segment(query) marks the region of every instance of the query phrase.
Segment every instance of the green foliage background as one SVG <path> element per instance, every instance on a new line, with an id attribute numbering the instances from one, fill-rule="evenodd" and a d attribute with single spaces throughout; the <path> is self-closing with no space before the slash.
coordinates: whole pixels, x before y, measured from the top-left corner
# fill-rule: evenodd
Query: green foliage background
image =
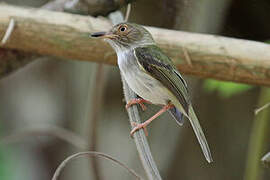
<path id="1" fill-rule="evenodd" d="M 234 95 L 236 95 L 244 92 L 249 90 L 250 89 L 254 87 L 254 86 L 239 83 L 229 82 L 220 81 L 216 80 L 208 79 L 209 80 L 205 80 L 204 83 L 203 88 L 208 92 L 213 92 L 217 91 L 220 96 L 224 98 L 228 98 Z"/>

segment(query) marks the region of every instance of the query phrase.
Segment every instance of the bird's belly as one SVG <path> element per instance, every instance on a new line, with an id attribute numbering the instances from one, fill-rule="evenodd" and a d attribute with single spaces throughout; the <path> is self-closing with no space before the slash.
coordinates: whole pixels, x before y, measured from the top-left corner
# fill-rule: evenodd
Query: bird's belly
<path id="1" fill-rule="evenodd" d="M 152 77 L 140 68 L 135 57 L 134 56 L 133 51 L 129 51 L 122 53 L 118 54 L 118 63 L 121 73 L 129 86 L 135 93 L 144 99 L 154 104 L 159 104 L 166 105 L 171 99 L 170 93 L 168 91 L 160 82 Z"/>
<path id="2" fill-rule="evenodd" d="M 126 73 L 125 73 L 124 77 L 128 84 L 131 89 L 138 95 L 144 99 L 154 104 L 163 104 L 163 105 L 167 104 L 171 97 L 169 96 L 168 91 L 160 82 L 153 78 L 151 76 L 140 70 L 135 70 L 137 71 L 130 71 Z"/>

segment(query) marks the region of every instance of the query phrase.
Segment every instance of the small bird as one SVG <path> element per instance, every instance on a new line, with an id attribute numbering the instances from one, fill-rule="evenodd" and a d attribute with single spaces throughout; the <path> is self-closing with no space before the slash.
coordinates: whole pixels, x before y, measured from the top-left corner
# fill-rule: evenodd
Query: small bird
<path id="1" fill-rule="evenodd" d="M 112 29 L 107 32 L 99 32 L 91 34 L 92 37 L 98 37 L 103 39 L 108 42 L 117 53 L 118 63 L 121 73 L 128 85 L 140 98 L 134 99 L 127 103 L 126 108 L 129 108 L 131 105 L 138 104 L 145 110 L 144 102 L 163 106 L 161 110 L 159 111 L 152 117 L 143 123 L 135 125 L 131 132 L 131 136 L 139 129 L 143 128 L 147 136 L 146 126 L 164 112 L 169 111 L 179 125 L 183 125 L 183 116 L 188 118 L 196 135 L 206 159 L 209 163 L 213 161 L 207 141 L 192 106 L 186 82 L 176 68 L 169 57 L 165 55 L 155 42 L 151 34 L 143 27 L 137 24 L 124 22 L 113 26 Z"/>

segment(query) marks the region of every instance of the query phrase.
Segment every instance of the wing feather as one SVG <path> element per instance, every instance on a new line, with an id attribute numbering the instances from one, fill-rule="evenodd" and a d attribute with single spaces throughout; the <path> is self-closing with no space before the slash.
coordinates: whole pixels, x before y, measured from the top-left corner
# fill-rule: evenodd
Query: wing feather
<path id="1" fill-rule="evenodd" d="M 139 47 L 135 49 L 135 56 L 140 66 L 147 72 L 156 79 L 160 81 L 165 87 L 167 87 L 170 92 L 176 97 L 183 108 L 187 116 L 190 121 L 194 131 L 201 146 L 203 152 L 208 162 L 212 162 L 213 161 L 209 147 L 206 139 L 197 117 L 191 105 L 189 96 L 186 82 L 185 81 L 172 63 L 170 59 L 164 54 L 162 52 L 157 46 L 148 46 L 146 47 Z M 178 118 L 180 123 L 181 123 L 181 115 L 178 115 L 180 118 Z M 175 104 L 176 108 L 179 108 L 179 105 Z M 173 112 L 174 115 L 176 114 Z"/>
<path id="2" fill-rule="evenodd" d="M 156 46 L 149 46 L 145 47 L 137 47 L 135 50 L 135 55 L 141 67 L 143 67 L 146 72 L 147 72 L 156 79 L 160 81 L 179 101 L 186 112 L 187 116 L 188 115 L 190 100 L 188 92 L 187 85 L 185 81 L 182 77 L 181 75 L 176 69 L 169 57 L 168 57 Z"/>

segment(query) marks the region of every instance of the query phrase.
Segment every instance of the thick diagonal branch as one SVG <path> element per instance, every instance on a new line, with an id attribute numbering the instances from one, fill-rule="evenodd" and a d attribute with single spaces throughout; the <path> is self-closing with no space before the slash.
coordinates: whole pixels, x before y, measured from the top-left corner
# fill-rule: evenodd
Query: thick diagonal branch
<path id="1" fill-rule="evenodd" d="M 7 48 L 18 49 L 47 55 L 51 55 L 71 59 L 83 60 L 111 64 L 116 64 L 116 58 L 114 53 L 110 47 L 105 43 L 99 40 L 89 38 L 89 33 L 99 31 L 109 30 L 111 24 L 105 19 L 101 19 L 78 15 L 73 15 L 66 13 L 54 12 L 38 9 L 22 8 L 0 4 L 0 40 L 3 36 L 12 17 L 16 22 L 12 35 L 4 46 Z M 263 43 L 252 41 L 242 40 L 211 35 L 199 34 L 148 27 L 160 47 L 172 58 L 179 69 L 184 73 L 206 78 L 211 78 L 262 85 L 270 85 L 270 45 Z M 186 58 L 187 53 L 189 58 Z"/>

